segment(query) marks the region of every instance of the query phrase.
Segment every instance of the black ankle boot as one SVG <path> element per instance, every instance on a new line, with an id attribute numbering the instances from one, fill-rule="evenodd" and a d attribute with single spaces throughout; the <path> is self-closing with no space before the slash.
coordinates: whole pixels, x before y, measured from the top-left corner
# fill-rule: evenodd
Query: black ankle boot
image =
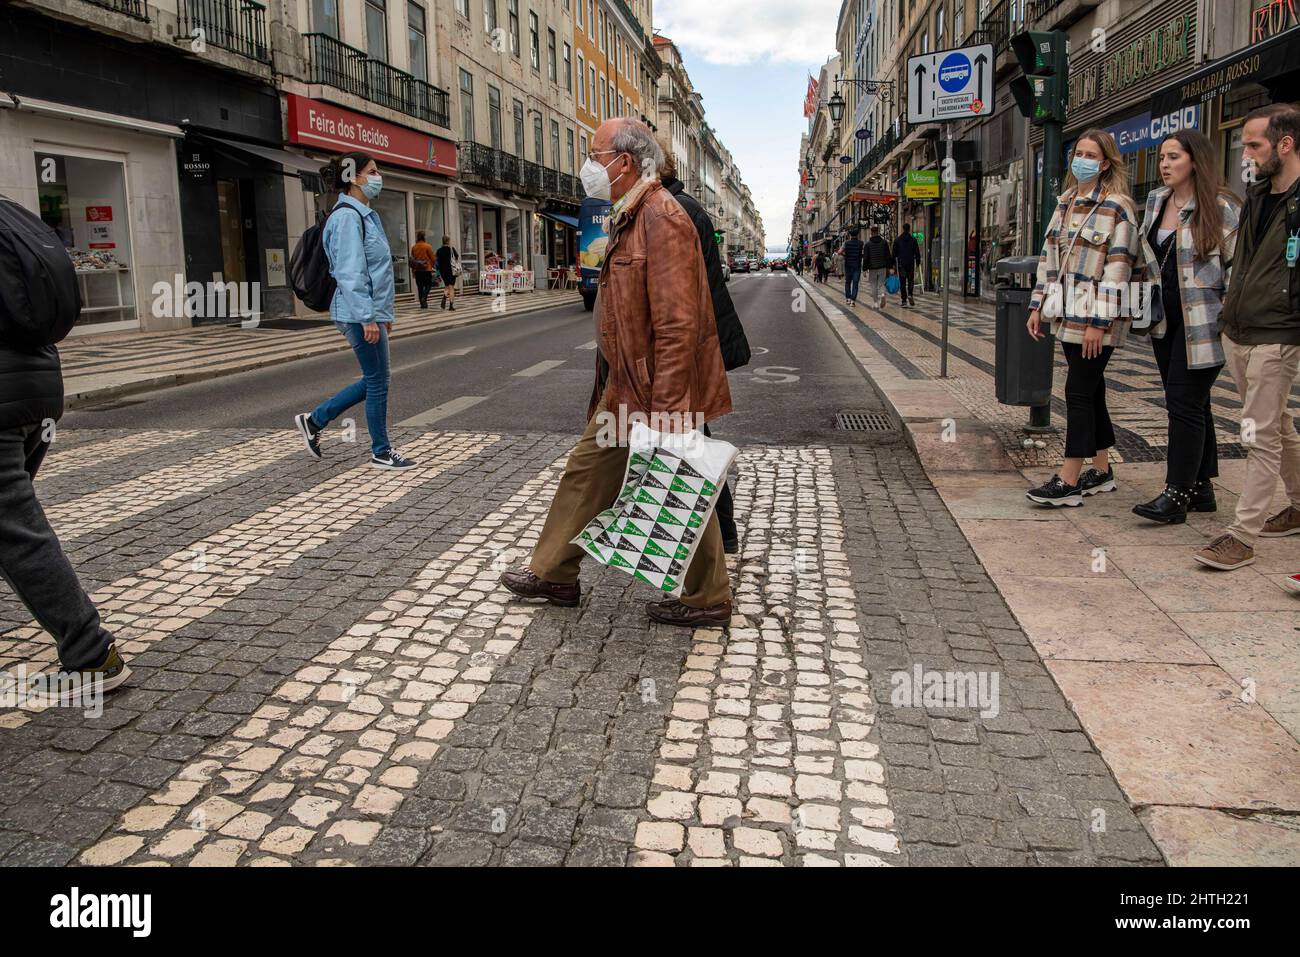
<path id="1" fill-rule="evenodd" d="M 1217 505 L 1213 483 L 1209 479 L 1200 481 L 1193 487 L 1191 500 L 1188 506 L 1188 511 L 1212 513 L 1217 511 Z"/>
<path id="2" fill-rule="evenodd" d="M 1167 485 L 1162 493 L 1150 502 L 1134 506 L 1132 510 L 1135 514 L 1153 521 L 1165 524 L 1181 524 L 1186 522 L 1188 508 L 1192 498 L 1192 488 Z"/>

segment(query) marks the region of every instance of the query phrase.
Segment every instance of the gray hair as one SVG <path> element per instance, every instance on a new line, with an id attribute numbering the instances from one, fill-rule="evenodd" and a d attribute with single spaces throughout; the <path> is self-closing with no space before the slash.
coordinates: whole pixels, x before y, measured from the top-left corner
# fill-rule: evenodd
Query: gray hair
<path id="1" fill-rule="evenodd" d="M 664 153 L 648 126 L 640 121 L 624 117 L 615 128 L 611 142 L 611 149 L 633 156 L 643 176 L 657 179 L 659 169 L 664 161 Z"/>

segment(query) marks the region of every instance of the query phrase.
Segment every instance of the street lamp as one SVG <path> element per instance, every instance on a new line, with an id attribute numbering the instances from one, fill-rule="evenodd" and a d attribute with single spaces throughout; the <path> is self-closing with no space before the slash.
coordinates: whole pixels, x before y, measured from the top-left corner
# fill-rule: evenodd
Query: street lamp
<path id="1" fill-rule="evenodd" d="M 838 125 L 842 118 L 845 107 L 845 101 L 838 89 L 838 84 L 831 98 L 828 103 L 828 107 L 833 125 Z"/>

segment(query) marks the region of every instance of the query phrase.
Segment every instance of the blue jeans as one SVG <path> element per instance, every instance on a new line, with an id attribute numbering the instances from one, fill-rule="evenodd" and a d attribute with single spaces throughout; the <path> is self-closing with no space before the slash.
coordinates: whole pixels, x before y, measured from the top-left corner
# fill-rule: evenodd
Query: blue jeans
<path id="1" fill-rule="evenodd" d="M 319 405 L 310 416 L 316 426 L 324 428 L 344 412 L 364 400 L 367 426 L 372 442 L 372 453 L 377 456 L 386 452 L 391 448 L 387 431 L 387 404 L 390 376 L 388 330 L 387 323 L 379 323 L 380 340 L 372 345 L 364 340 L 364 326 L 359 323 L 336 322 L 336 326 L 354 350 L 362 371 L 362 377 Z"/>
<path id="2" fill-rule="evenodd" d="M 846 267 L 845 274 L 845 289 L 846 299 L 852 301 L 856 300 L 858 294 L 859 282 L 861 275 L 861 268 L 851 269 Z"/>

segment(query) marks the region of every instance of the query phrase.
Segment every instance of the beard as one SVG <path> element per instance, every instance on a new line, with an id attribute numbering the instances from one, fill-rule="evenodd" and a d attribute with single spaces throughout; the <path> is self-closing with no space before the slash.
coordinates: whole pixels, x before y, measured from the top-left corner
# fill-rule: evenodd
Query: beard
<path id="1" fill-rule="evenodd" d="M 1276 147 L 1273 147 L 1267 159 L 1258 163 L 1257 168 L 1257 174 L 1262 179 L 1270 179 L 1275 176 L 1281 171 L 1282 163 Z"/>

